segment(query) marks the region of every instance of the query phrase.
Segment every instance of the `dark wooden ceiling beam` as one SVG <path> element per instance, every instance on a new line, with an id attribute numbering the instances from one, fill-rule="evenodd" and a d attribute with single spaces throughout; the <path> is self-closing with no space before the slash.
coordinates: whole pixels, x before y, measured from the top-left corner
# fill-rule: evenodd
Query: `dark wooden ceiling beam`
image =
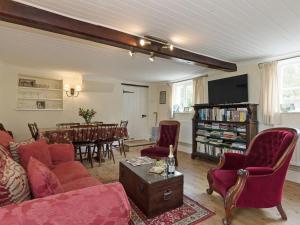
<path id="1" fill-rule="evenodd" d="M 125 49 L 134 49 L 134 51 L 146 54 L 153 51 L 157 57 L 176 60 L 182 62 L 204 66 L 215 69 L 227 71 L 236 71 L 237 67 L 236 64 L 209 57 L 178 48 L 174 48 L 172 52 L 168 49 L 162 48 L 162 44 L 158 42 L 152 41 L 151 45 L 141 46 L 139 44 L 140 37 L 129 34 L 101 26 L 81 21 L 36 8 L 9 0 L 0 0 L 0 20 L 43 30 L 83 39 L 109 45 Z"/>

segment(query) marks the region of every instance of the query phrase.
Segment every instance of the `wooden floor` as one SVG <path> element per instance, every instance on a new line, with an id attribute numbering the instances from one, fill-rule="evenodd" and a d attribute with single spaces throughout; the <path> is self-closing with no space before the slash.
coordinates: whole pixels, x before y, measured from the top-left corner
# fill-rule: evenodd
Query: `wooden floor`
<path id="1" fill-rule="evenodd" d="M 184 173 L 184 191 L 186 195 L 197 201 L 212 211 L 216 213 L 216 215 L 201 223 L 203 225 L 218 225 L 222 224 L 221 220 L 224 216 L 223 201 L 221 197 L 217 194 L 207 195 L 206 190 L 208 186 L 206 176 L 208 170 L 216 165 L 198 159 L 192 160 L 189 154 L 181 152 L 178 152 L 179 165 L 178 170 Z M 300 185 L 292 182 L 286 181 L 284 191 L 283 205 L 288 217 L 288 221 L 282 221 L 276 208 L 264 209 L 235 209 L 233 213 L 233 220 L 232 225 L 266 225 L 264 224 L 273 225 L 300 225 Z M 116 163 L 114 164 L 109 160 L 99 167 L 96 164 L 94 169 L 90 169 L 90 172 L 104 182 L 110 182 L 118 179 L 118 161 L 124 159 L 124 157 L 120 157 L 119 153 L 115 153 Z M 127 155 L 127 159 L 139 155 L 140 148 L 130 148 L 130 151 Z"/>

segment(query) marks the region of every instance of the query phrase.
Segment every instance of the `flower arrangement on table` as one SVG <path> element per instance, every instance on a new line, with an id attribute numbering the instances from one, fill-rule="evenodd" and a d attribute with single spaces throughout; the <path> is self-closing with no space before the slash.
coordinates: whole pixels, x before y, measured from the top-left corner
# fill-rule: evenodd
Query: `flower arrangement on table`
<path id="1" fill-rule="evenodd" d="M 89 109 L 81 108 L 80 106 L 79 111 L 79 116 L 83 118 L 87 124 L 91 123 L 92 118 L 95 116 L 96 112 L 94 109 Z"/>

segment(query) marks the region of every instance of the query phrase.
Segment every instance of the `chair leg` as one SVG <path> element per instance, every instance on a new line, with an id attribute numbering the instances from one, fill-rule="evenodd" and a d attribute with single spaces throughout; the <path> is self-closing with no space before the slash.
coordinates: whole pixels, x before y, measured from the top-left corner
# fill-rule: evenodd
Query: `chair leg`
<path id="1" fill-rule="evenodd" d="M 115 165 L 115 161 L 112 147 L 112 142 L 109 147 L 109 151 Z"/>
<path id="2" fill-rule="evenodd" d="M 208 172 L 207 175 L 207 179 L 209 184 L 209 188 L 207 189 L 206 190 L 207 194 L 211 195 L 213 192 L 212 184 L 212 180 L 210 176 L 210 172 Z"/>
<path id="3" fill-rule="evenodd" d="M 88 158 L 90 161 L 91 166 L 93 169 L 93 161 L 91 153 L 91 149 L 90 146 L 87 146 L 87 150 Z"/>
<path id="4" fill-rule="evenodd" d="M 281 204 L 281 202 L 277 207 L 277 209 L 279 212 L 281 216 L 282 220 L 287 220 L 287 216 Z"/>
<path id="5" fill-rule="evenodd" d="M 83 161 L 81 149 L 80 145 L 78 148 L 79 152 L 80 161 L 82 164 Z"/>
<path id="6" fill-rule="evenodd" d="M 232 220 L 232 208 L 230 205 L 229 207 L 225 207 L 225 210 L 226 218 L 222 218 L 224 219 L 222 220 L 224 225 L 230 225 Z"/>
<path id="7" fill-rule="evenodd" d="M 123 154 L 124 152 L 124 156 L 126 159 L 126 154 L 124 144 L 124 140 L 122 139 L 121 143 Z"/>

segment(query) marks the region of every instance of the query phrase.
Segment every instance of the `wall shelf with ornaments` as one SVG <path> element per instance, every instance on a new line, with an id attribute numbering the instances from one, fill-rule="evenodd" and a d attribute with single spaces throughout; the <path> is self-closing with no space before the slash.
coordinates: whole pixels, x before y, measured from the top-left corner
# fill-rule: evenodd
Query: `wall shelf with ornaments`
<path id="1" fill-rule="evenodd" d="M 58 111 L 63 110 L 63 81 L 61 80 L 47 78 L 39 77 L 24 75 L 19 75 L 18 78 L 17 89 L 17 93 L 16 110 L 25 111 Z"/>

